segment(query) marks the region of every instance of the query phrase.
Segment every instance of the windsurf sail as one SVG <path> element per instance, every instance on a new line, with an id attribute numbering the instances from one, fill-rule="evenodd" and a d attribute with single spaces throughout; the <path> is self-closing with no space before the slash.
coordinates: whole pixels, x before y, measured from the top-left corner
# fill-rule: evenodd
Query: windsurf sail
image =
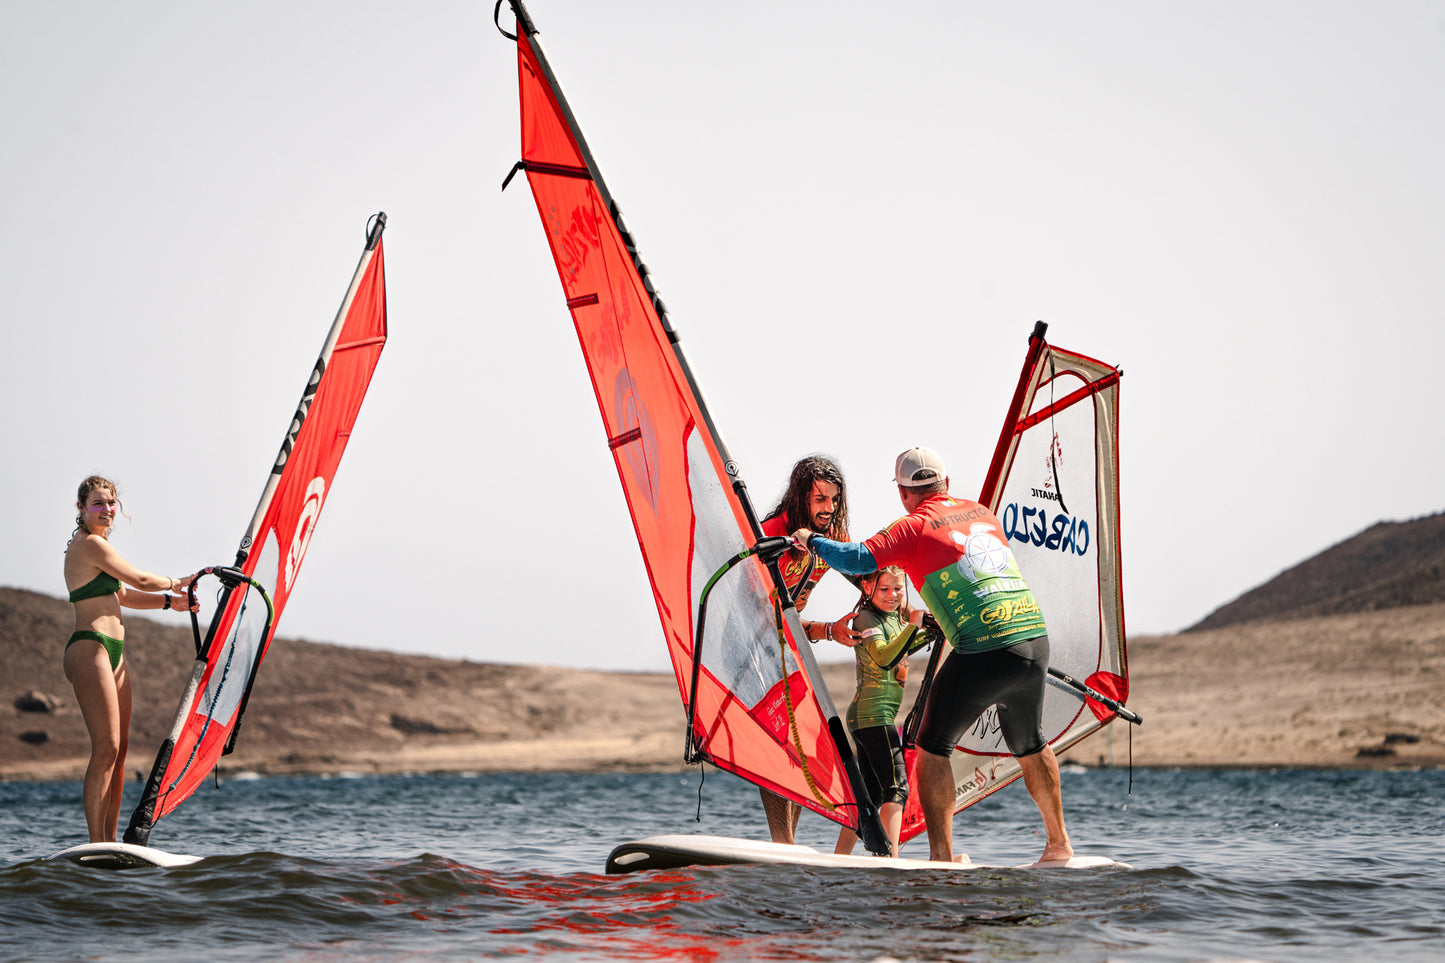
<path id="1" fill-rule="evenodd" d="M 522 157 L 502 185 L 524 170 L 537 206 L 593 384 L 607 439 L 625 494 L 684 705 L 692 707 L 686 741 L 692 754 L 856 830 L 870 852 L 887 852 L 888 843 L 863 784 L 845 731 L 805 639 L 792 599 L 756 518 L 738 467 L 728 453 L 645 266 L 537 39 L 536 28 L 520 0 L 508 0 L 517 20 L 516 34 L 500 31 L 516 43 L 519 75 Z M 708 594 L 705 620 L 698 614 L 705 590 Z"/>
<path id="2" fill-rule="evenodd" d="M 388 333 L 382 237 L 387 217 L 379 212 L 370 223 L 363 254 L 284 436 L 255 513 L 242 538 L 233 567 L 211 566 L 198 575 L 215 575 L 221 582 L 220 596 L 204 642 L 193 615 L 198 653 L 172 727 L 161 745 L 142 796 L 123 838 L 128 843 L 146 845 L 155 823 L 190 796 L 223 755 L 233 750 L 245 706 L 260 666 L 290 595 Z"/>
<path id="3" fill-rule="evenodd" d="M 1129 691 L 1121 570 L 1118 437 L 1119 390 L 1122 371 L 1092 358 L 1047 344 L 1045 323 L 1039 322 L 1031 335 L 1026 360 L 979 499 L 1002 522 L 1012 550 L 1044 615 L 1050 642 L 1050 683 L 1044 703 L 1043 732 L 1056 753 L 1070 747 L 1119 717 L 1138 724 L 1140 717 L 1124 705 Z M 1003 743 L 995 708 L 988 709 L 952 755 L 957 813 L 1020 777 L 1022 771 Z M 914 792 L 905 813 L 902 838 L 910 838 L 924 829 Z"/>

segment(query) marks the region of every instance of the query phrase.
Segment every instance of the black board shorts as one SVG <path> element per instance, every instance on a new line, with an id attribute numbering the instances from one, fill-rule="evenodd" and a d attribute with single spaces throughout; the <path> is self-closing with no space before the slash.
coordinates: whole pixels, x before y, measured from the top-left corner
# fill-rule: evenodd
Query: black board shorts
<path id="1" fill-rule="evenodd" d="M 998 717 L 1006 745 L 1013 756 L 1024 757 L 1041 751 L 1047 746 L 1041 728 L 1050 643 L 1046 634 L 1005 648 L 974 654 L 952 651 L 938 670 L 922 719 L 917 740 L 918 747 L 935 755 L 948 756 L 989 706 L 998 705 Z"/>

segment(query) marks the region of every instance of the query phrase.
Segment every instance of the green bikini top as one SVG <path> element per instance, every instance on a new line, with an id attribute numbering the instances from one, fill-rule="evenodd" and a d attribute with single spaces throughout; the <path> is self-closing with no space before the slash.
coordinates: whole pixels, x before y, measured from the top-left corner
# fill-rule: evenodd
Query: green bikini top
<path id="1" fill-rule="evenodd" d="M 83 586 L 73 590 L 69 594 L 69 602 L 76 602 L 87 599 L 100 597 L 118 592 L 122 588 L 120 580 L 102 571 L 92 580 Z"/>

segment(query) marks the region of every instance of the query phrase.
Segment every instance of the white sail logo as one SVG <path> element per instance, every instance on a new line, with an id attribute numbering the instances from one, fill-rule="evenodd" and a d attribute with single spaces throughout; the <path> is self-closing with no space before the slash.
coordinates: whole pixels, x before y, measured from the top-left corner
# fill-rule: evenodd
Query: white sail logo
<path id="1" fill-rule="evenodd" d="M 326 486 L 324 477 L 318 476 L 311 481 L 306 490 L 305 497 L 287 556 L 285 572 L 285 590 L 289 593 L 306 551 L 317 518 L 322 506 Z"/>

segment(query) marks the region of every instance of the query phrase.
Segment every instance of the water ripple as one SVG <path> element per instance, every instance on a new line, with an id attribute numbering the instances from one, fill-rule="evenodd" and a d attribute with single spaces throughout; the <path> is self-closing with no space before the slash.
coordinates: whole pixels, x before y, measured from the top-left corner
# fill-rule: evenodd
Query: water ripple
<path id="1" fill-rule="evenodd" d="M 1445 780 L 1439 773 L 1283 773 L 1135 773 L 1135 795 L 1125 797 L 1119 772 L 1072 773 L 1065 782 L 1071 832 L 1082 851 L 1111 854 L 1140 867 L 1133 871 L 1036 872 L 992 869 L 961 874 L 790 867 L 710 867 L 611 877 L 597 874 L 613 842 L 657 832 L 697 831 L 757 837 L 762 823 L 755 789 L 709 774 L 701 826 L 692 822 L 697 807 L 696 775 L 389 777 L 234 781 L 193 801 L 162 823 L 171 848 L 207 855 L 189 867 L 111 872 L 34 858 L 76 842 L 78 786 L 0 784 L 0 837 L 31 850 L 0 852 L 0 958 L 34 960 L 451 960 L 560 954 L 576 959 L 944 960 L 1193 961 L 1436 960 L 1445 954 L 1445 852 L 1440 836 Z M 1024 794 L 1005 791 L 959 817 L 959 840 L 980 860 L 1017 862 L 1038 849 L 1037 816 Z M 832 825 L 805 815 L 803 842 L 831 849 Z"/>

